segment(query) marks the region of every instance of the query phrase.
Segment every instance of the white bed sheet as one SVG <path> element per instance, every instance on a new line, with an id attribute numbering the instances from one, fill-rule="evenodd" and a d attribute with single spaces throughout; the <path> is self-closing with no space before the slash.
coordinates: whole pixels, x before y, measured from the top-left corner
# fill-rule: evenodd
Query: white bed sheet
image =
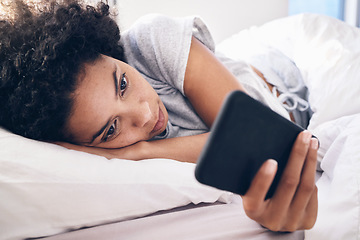
<path id="1" fill-rule="evenodd" d="M 271 232 L 250 219 L 245 214 L 242 208 L 241 198 L 237 195 L 233 195 L 233 201 L 229 204 L 220 204 L 192 205 L 172 210 L 141 218 L 84 229 L 66 233 L 46 238 L 43 240 L 96 240 L 100 239 L 113 240 L 117 239 L 136 240 L 152 239 L 161 240 L 217 240 L 247 239 L 252 240 L 298 240 L 303 239 L 303 231 L 299 231 L 292 233 L 277 233 Z"/>
<path id="2" fill-rule="evenodd" d="M 0 129 L 0 240 L 12 240 L 42 237 L 64 232 L 70 229 L 75 229 L 131 219 L 148 215 L 162 210 L 166 210 L 190 204 L 222 202 L 226 202 L 232 194 L 208 187 L 197 182 L 194 176 L 194 164 L 165 159 L 154 159 L 139 161 L 134 161 L 117 159 L 107 160 L 106 158 L 82 152 L 69 150 L 57 145 L 31 140 Z"/>

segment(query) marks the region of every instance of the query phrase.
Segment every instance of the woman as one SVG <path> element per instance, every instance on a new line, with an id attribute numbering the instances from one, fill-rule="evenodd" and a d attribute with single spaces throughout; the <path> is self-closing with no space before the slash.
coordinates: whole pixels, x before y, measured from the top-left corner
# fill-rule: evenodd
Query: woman
<path id="1" fill-rule="evenodd" d="M 0 24 L 1 84 L 0 93 L 2 105 L 0 125 L 20 135 L 38 140 L 56 142 L 67 147 L 113 158 L 137 159 L 156 158 L 169 158 L 185 161 L 195 162 L 208 136 L 210 128 L 226 95 L 232 90 L 242 90 L 266 104 L 286 117 L 290 118 L 284 107 L 270 92 L 272 87 L 258 70 L 243 62 L 235 62 L 222 57 L 215 56 L 213 42 L 205 25 L 198 18 L 172 19 L 161 16 L 152 16 L 144 18 L 121 37 L 117 25 L 109 16 L 109 7 L 101 2 L 97 8 L 83 6 L 75 1 L 59 4 L 52 1 L 38 12 L 20 1 L 16 1 L 16 13 L 13 19 L 4 19 Z M 243 197 L 244 208 L 248 216 L 273 231 L 292 231 L 311 228 L 315 223 L 317 212 L 317 190 L 315 184 L 316 157 L 318 144 L 308 131 L 303 131 L 297 138 L 280 184 L 273 198 L 263 201 L 276 171 L 276 161 L 270 160 L 265 163 L 256 175 L 248 192 Z"/>

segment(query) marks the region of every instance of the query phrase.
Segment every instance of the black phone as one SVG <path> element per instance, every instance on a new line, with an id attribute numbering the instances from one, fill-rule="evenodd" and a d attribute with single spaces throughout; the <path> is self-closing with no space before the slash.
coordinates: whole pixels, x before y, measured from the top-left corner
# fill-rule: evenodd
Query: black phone
<path id="1" fill-rule="evenodd" d="M 271 197 L 274 193 L 288 160 L 293 145 L 299 133 L 304 129 L 289 120 L 278 114 L 260 102 L 252 98 L 245 93 L 240 91 L 233 91 L 227 96 L 219 113 L 212 126 L 210 135 L 204 147 L 196 165 L 195 174 L 196 179 L 201 183 L 242 195 L 246 193 L 255 175 L 263 163 L 269 159 L 275 159 L 278 163 L 278 170 L 270 188 L 266 195 L 266 199 Z"/>

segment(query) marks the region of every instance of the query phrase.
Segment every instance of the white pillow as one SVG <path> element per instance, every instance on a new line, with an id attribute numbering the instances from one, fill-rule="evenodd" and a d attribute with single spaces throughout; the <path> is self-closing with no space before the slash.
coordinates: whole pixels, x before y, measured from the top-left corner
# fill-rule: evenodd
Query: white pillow
<path id="1" fill-rule="evenodd" d="M 221 191 L 199 184 L 194 177 L 194 164 L 177 162 L 173 160 L 160 159 L 137 161 L 122 160 L 118 159 L 108 160 L 103 157 L 66 149 L 56 145 L 27 139 L 0 129 L 0 239 L 19 239 L 52 235 L 73 229 L 143 216 L 161 210 L 170 209 L 192 203 L 197 204 L 201 202 L 229 201 L 230 193 Z"/>

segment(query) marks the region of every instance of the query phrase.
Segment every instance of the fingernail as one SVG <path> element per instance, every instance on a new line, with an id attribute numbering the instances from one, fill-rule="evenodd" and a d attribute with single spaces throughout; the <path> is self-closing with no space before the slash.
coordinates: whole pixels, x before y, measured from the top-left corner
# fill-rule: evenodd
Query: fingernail
<path id="1" fill-rule="evenodd" d="M 317 150 L 318 148 L 318 140 L 315 138 L 311 138 L 311 142 L 310 147 L 313 149 Z"/>
<path id="2" fill-rule="evenodd" d="M 312 135 L 308 130 L 305 130 L 303 133 L 303 142 L 307 144 L 310 143 L 310 142 Z"/>
<path id="3" fill-rule="evenodd" d="M 275 172 L 277 167 L 277 161 L 273 160 L 274 159 L 269 159 L 266 167 L 266 173 L 271 174 Z"/>

